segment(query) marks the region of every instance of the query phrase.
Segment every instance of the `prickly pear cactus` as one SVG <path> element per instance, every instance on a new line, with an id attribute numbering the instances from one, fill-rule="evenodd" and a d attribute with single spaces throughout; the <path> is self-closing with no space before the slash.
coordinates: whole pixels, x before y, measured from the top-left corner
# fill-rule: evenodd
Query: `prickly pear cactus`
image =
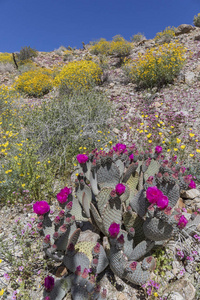
<path id="1" fill-rule="evenodd" d="M 73 299 L 106 299 L 106 291 L 101 289 L 96 280 L 96 276 L 102 272 L 109 265 L 114 274 L 135 284 L 142 285 L 148 281 L 156 265 L 155 259 L 149 254 L 155 245 L 161 244 L 165 241 L 176 237 L 179 232 L 186 236 L 194 234 L 200 221 L 200 216 L 194 216 L 189 222 L 175 207 L 180 195 L 180 191 L 194 186 L 191 175 L 184 176 L 185 167 L 177 165 L 174 157 L 166 161 L 162 153 L 162 147 L 157 146 L 154 152 L 150 150 L 140 154 L 135 146 L 127 147 L 123 144 L 118 144 L 107 152 L 94 150 L 87 154 L 79 154 L 77 158 L 79 165 L 79 174 L 74 184 L 75 188 L 73 193 L 71 188 L 64 187 L 57 195 L 57 199 L 62 209 L 54 219 L 49 213 L 50 209 L 48 203 L 36 202 L 34 211 L 38 214 L 38 229 L 44 237 L 43 247 L 46 254 L 53 259 L 65 265 L 69 274 L 56 282 L 52 289 L 45 292 L 49 299 L 62 299 L 70 290 Z M 81 236 L 87 228 L 91 233 L 99 233 L 99 241 L 82 240 Z M 103 245 L 103 235 L 108 241 L 108 246 Z"/>

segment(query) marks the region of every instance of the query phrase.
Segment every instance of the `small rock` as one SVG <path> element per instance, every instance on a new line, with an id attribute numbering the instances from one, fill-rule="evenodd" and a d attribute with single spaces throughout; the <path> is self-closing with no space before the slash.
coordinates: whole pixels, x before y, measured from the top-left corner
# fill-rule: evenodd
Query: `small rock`
<path id="1" fill-rule="evenodd" d="M 181 279 L 181 280 L 175 282 L 170 285 L 170 287 L 168 287 L 167 292 L 173 292 L 172 295 L 173 297 L 173 294 L 177 294 L 176 296 L 180 298 L 171 298 L 169 299 L 178 300 L 192 300 L 195 298 L 196 290 L 193 285 L 189 281 L 185 279 Z"/>
<path id="2" fill-rule="evenodd" d="M 185 203 L 184 203 L 182 198 L 179 198 L 179 199 L 176 204 L 175 207 L 176 208 L 182 208 L 180 209 L 185 208 Z M 187 202 L 187 204 L 188 204 L 188 203 Z"/>
<path id="3" fill-rule="evenodd" d="M 193 72 L 187 72 L 185 75 L 185 83 L 188 84 L 192 84 L 194 82 L 195 78 L 195 73 Z"/>
<path id="4" fill-rule="evenodd" d="M 177 292 L 173 292 L 170 296 L 170 298 L 168 299 L 173 300 L 184 300 L 184 298 Z"/>
<path id="5" fill-rule="evenodd" d="M 200 41 L 200 35 L 198 35 L 194 37 L 194 40 L 196 40 Z"/>
<path id="6" fill-rule="evenodd" d="M 200 196 L 200 194 L 199 190 L 195 189 L 189 189 L 191 190 L 184 191 L 182 195 L 181 193 L 181 197 L 187 199 L 193 199 L 199 196 Z"/>
<path id="7" fill-rule="evenodd" d="M 115 84 L 114 83 L 110 83 L 109 85 L 110 87 L 114 87 Z"/>
<path id="8" fill-rule="evenodd" d="M 119 134 L 120 132 L 120 130 L 116 128 L 114 128 L 113 131 L 115 134 Z"/>
<path id="9" fill-rule="evenodd" d="M 154 105 L 157 109 L 158 108 L 162 106 L 162 104 L 158 102 L 155 102 Z"/>

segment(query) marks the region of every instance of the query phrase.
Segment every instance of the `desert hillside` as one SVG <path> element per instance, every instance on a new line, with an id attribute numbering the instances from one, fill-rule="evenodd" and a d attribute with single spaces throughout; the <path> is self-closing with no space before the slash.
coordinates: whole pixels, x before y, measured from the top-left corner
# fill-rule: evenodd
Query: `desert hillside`
<path id="1" fill-rule="evenodd" d="M 0 53 L 0 249 L 0 299 L 43 299 L 47 300 L 78 299 L 166 299 L 183 300 L 200 299 L 200 89 L 200 27 L 183 24 L 176 28 L 168 27 L 150 40 L 140 33 L 128 41 L 118 34 L 111 42 L 104 39 L 86 44 L 80 49 L 62 46 L 51 52 L 41 52 L 26 46 L 18 53 Z"/>

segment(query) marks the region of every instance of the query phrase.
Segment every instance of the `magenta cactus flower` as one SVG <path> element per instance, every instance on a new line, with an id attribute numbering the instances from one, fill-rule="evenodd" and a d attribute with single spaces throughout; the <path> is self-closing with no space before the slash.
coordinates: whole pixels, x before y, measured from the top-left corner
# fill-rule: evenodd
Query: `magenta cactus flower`
<path id="1" fill-rule="evenodd" d="M 45 277 L 45 282 L 44 283 L 45 289 L 49 292 L 53 289 L 54 285 L 54 278 L 52 276 L 49 276 Z"/>
<path id="2" fill-rule="evenodd" d="M 131 161 L 135 158 L 134 157 L 133 152 L 129 157 Z"/>
<path id="3" fill-rule="evenodd" d="M 71 194 L 71 192 L 72 192 L 70 188 L 66 187 L 64 189 L 60 189 L 62 190 L 57 194 L 57 198 L 58 202 L 62 204 L 66 202 L 69 194 Z"/>
<path id="4" fill-rule="evenodd" d="M 190 189 L 195 189 L 196 187 L 196 185 L 194 181 L 192 180 L 191 179 L 189 186 Z"/>
<path id="5" fill-rule="evenodd" d="M 188 221 L 183 214 L 182 216 L 181 214 L 181 218 L 180 216 L 179 221 L 177 225 L 180 229 L 182 229 L 187 225 Z"/>
<path id="6" fill-rule="evenodd" d="M 154 187 L 148 187 L 147 191 L 146 192 L 146 197 L 151 204 L 153 204 L 157 203 L 158 199 L 163 197 L 163 195 L 162 191 L 157 188 L 157 186 L 152 186 Z"/>
<path id="7" fill-rule="evenodd" d="M 162 147 L 160 146 L 156 146 L 155 148 L 155 152 L 158 154 L 160 154 L 162 151 Z"/>
<path id="8" fill-rule="evenodd" d="M 88 156 L 84 154 L 78 154 L 76 157 L 79 163 L 82 164 L 86 163 L 88 160 Z"/>
<path id="9" fill-rule="evenodd" d="M 45 201 L 37 201 L 33 206 L 33 210 L 36 214 L 41 215 L 45 214 L 46 213 L 50 210 L 50 208 L 49 204 Z"/>
<path id="10" fill-rule="evenodd" d="M 120 196 L 121 195 L 125 192 L 126 186 L 120 183 L 116 185 L 115 190 L 118 196 L 119 195 Z"/>
<path id="11" fill-rule="evenodd" d="M 119 233 L 120 229 L 120 224 L 114 223 L 112 223 L 109 228 L 108 230 L 110 235 L 110 237 L 115 238 L 116 238 Z"/>
<path id="12" fill-rule="evenodd" d="M 117 143 L 113 148 L 113 149 L 115 152 L 124 153 L 126 150 L 126 145 L 124 144 Z"/>
<path id="13" fill-rule="evenodd" d="M 162 210 L 166 208 L 168 205 L 169 201 L 167 196 L 163 195 L 162 197 L 159 197 L 156 203 L 157 207 Z"/>

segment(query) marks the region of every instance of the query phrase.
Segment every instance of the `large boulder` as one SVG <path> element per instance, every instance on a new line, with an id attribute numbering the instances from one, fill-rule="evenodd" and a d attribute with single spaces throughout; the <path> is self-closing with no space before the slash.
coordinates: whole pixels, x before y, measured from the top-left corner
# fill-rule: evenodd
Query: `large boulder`
<path id="1" fill-rule="evenodd" d="M 177 36 L 183 34 L 188 33 L 195 29 L 195 27 L 189 24 L 182 24 L 178 26 L 175 32 L 176 37 Z"/>

